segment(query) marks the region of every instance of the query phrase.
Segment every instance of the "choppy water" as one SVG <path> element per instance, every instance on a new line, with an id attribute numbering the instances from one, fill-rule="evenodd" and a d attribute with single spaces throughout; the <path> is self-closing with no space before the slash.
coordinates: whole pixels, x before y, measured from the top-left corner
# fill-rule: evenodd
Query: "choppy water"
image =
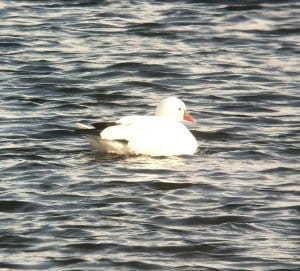
<path id="1" fill-rule="evenodd" d="M 1 143 L 0 166 L 0 270 L 264 270 L 300 270 L 299 216 L 300 196 L 299 182 L 300 178 L 299 156 L 300 152 L 299 1 L 31 1 L 0 1 L 0 93 Z M 85 140 L 73 134 L 75 123 L 79 121 L 88 123 L 131 114 L 151 114 L 159 99 L 170 95 L 176 95 L 184 100 L 198 123 L 191 127 L 199 142 L 199 152 L 191 157 L 156 158 L 144 157 L 126 158 L 93 154 Z"/>

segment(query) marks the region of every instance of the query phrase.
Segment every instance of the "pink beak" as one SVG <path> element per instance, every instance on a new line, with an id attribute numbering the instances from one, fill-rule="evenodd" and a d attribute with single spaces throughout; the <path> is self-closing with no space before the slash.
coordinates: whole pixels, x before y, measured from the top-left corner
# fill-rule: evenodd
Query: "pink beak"
<path id="1" fill-rule="evenodd" d="M 184 115 L 184 120 L 188 122 L 195 123 L 196 123 L 196 120 L 187 112 L 185 112 Z"/>

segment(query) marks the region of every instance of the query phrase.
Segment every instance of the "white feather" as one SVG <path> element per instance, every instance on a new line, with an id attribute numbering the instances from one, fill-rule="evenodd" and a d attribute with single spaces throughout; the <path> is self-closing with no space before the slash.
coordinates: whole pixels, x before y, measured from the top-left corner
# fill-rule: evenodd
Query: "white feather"
<path id="1" fill-rule="evenodd" d="M 136 155 L 141 154 L 155 156 L 186 155 L 191 155 L 196 152 L 198 145 L 196 140 L 187 128 L 179 121 L 183 120 L 183 116 L 185 111 L 185 104 L 177 98 L 173 97 L 162 101 L 158 107 L 156 116 L 129 116 L 121 118 L 116 124 L 108 127 L 101 131 L 99 135 L 93 135 L 87 134 L 88 141 L 93 147 L 102 152 L 110 153 Z M 81 129 L 89 129 L 92 127 L 78 123 L 77 126 Z"/>

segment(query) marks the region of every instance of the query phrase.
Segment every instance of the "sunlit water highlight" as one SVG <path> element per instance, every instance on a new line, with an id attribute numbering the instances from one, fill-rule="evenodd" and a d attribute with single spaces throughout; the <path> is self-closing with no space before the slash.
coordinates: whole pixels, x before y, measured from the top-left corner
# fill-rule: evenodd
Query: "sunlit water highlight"
<path id="1" fill-rule="evenodd" d="M 0 64 L 1 171 L 0 192 L 0 270 L 181 270 L 299 270 L 299 195 L 300 112 L 299 87 L 299 2 L 293 1 L 77 1 L 3 1 L 0 5 Z M 199 149 L 196 155 L 189 157 L 123 157 L 93 153 L 84 139 L 74 134 L 75 122 L 87 123 L 116 118 L 129 114 L 152 114 L 158 100 L 173 94 L 184 100 L 198 122 L 196 126 L 189 126 L 199 142 Z"/>

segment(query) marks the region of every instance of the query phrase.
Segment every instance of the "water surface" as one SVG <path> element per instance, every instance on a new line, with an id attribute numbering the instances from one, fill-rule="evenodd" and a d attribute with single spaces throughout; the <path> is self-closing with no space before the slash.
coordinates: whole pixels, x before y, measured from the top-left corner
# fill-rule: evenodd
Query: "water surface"
<path id="1" fill-rule="evenodd" d="M 0 142 L 1 146 L 0 189 L 0 270 L 250 270 L 299 270 L 299 197 L 300 112 L 299 77 L 299 1 L 79 1 L 1 1 L 0 6 L 0 98 Z M 170 95 L 176 95 L 185 101 L 190 111 L 198 122 L 190 127 L 200 143 L 197 155 L 189 157 L 124 157 L 96 154 L 89 147 L 85 140 L 73 133 L 76 121 L 88 123 L 120 117 L 129 114 L 152 114 L 158 101 Z"/>

